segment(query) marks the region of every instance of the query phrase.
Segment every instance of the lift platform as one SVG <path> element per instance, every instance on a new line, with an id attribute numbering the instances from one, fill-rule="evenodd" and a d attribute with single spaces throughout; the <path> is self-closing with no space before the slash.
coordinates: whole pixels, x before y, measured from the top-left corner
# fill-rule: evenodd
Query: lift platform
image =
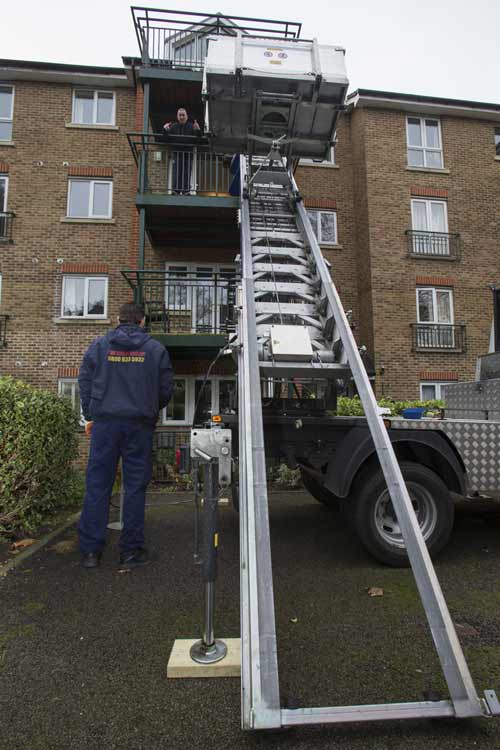
<path id="1" fill-rule="evenodd" d="M 286 136 L 288 142 L 284 154 L 323 160 L 333 142 L 338 115 L 342 108 L 348 86 L 343 48 L 317 44 L 317 40 L 309 41 L 294 39 L 256 38 L 238 33 L 234 36 L 217 36 L 210 39 L 204 71 L 204 84 L 203 91 L 206 103 L 206 121 L 212 146 L 217 153 L 268 154 L 268 140 Z"/>

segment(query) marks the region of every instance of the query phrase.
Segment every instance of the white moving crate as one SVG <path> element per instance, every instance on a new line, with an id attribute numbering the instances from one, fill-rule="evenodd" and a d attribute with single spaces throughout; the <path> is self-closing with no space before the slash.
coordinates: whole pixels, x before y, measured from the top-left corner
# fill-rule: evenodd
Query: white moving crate
<path id="1" fill-rule="evenodd" d="M 223 35 L 210 38 L 204 72 L 204 94 L 207 104 L 207 119 L 214 149 L 222 153 L 240 153 L 248 150 L 248 132 L 265 138 L 282 123 L 282 131 L 296 140 L 293 146 L 293 156 L 318 159 L 326 158 L 335 129 L 339 108 L 343 105 L 348 85 L 343 48 L 321 45 L 311 41 L 273 39 Z M 264 144 L 258 144 L 253 152 L 266 154 L 270 148 Z"/>

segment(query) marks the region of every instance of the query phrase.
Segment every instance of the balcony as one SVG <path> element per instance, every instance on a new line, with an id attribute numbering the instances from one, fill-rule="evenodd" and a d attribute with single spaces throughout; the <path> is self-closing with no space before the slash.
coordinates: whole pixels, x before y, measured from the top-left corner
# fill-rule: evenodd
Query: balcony
<path id="1" fill-rule="evenodd" d="M 461 236 L 457 233 L 446 233 L 411 230 L 406 230 L 406 234 L 408 243 L 408 252 L 411 257 L 419 258 L 421 257 L 455 261 L 460 259 L 461 251 Z"/>
<path id="2" fill-rule="evenodd" d="M 12 243 L 12 229 L 13 221 L 15 217 L 15 213 L 11 212 L 0 212 L 0 243 Z"/>
<path id="3" fill-rule="evenodd" d="M 7 327 L 7 322 L 9 319 L 9 315 L 0 315 L 0 349 L 7 347 L 6 335 Z"/>
<path id="4" fill-rule="evenodd" d="M 298 38 L 300 34 L 301 24 L 292 22 L 235 16 L 227 16 L 220 13 L 209 15 L 204 13 L 154 9 L 142 7 L 131 7 L 132 14 L 143 65 L 185 70 L 195 70 L 203 67 L 207 46 L 207 37 L 220 34 L 233 35 L 238 31 L 245 35 L 273 37 L 277 39 Z"/>
<path id="5" fill-rule="evenodd" d="M 164 134 L 140 133 L 130 133 L 127 137 L 135 160 L 139 170 L 138 185 L 138 192 L 158 195 L 179 197 L 183 201 L 180 205 L 185 205 L 186 198 L 226 198 L 230 206 L 238 206 L 238 198 L 230 195 L 231 176 L 229 170 L 229 159 L 210 152 L 206 139 L 189 136 L 169 136 Z"/>
<path id="6" fill-rule="evenodd" d="M 134 300 L 144 305 L 146 316 L 146 325 L 151 334 L 171 349 L 186 349 L 190 358 L 207 353 L 207 349 L 218 349 L 223 345 L 226 334 L 235 328 L 235 299 L 238 280 L 235 271 L 231 270 L 216 272 L 201 267 L 195 271 L 188 271 L 180 267 L 174 271 L 156 270 L 123 270 L 122 274 L 134 292 Z"/>
<path id="7" fill-rule="evenodd" d="M 412 343 L 412 351 L 416 352 L 429 351 L 460 353 L 466 352 L 466 328 L 464 324 L 455 325 L 451 324 L 416 323 L 411 325 Z"/>

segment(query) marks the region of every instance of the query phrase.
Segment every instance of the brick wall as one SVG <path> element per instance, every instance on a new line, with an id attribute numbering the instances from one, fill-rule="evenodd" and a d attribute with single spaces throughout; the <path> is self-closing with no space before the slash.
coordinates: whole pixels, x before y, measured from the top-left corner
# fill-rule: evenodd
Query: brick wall
<path id="1" fill-rule="evenodd" d="M 0 351 L 0 373 L 13 375 L 56 391 L 59 367 L 77 367 L 88 344 L 114 324 L 119 306 L 129 295 L 128 288 L 121 276 L 120 269 L 127 265 L 134 207 L 131 199 L 135 191 L 135 166 L 125 133 L 134 129 L 135 94 L 133 89 L 116 88 L 116 129 L 66 128 L 72 118 L 72 84 L 15 81 L 13 147 L 0 146 L 0 162 L 8 166 L 9 182 L 8 209 L 16 213 L 13 229 L 13 245 L 0 244 L 0 269 L 3 281 L 0 314 L 8 314 L 7 348 Z M 101 273 L 104 268 L 109 277 L 107 321 L 60 321 L 60 309 L 63 272 Z M 65 222 L 67 201 L 68 179 L 70 175 L 113 176 L 113 218 L 111 223 Z"/>

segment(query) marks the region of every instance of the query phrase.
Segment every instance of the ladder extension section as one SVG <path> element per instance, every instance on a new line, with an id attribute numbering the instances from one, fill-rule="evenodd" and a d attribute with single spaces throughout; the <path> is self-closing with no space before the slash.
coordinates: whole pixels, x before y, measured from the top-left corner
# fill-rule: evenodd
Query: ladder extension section
<path id="1" fill-rule="evenodd" d="M 477 694 L 413 509 L 409 495 L 346 315 L 322 254 L 292 175 L 274 162 L 256 166 L 244 156 L 240 158 L 241 178 L 241 235 L 242 303 L 240 312 L 238 373 L 239 401 L 242 671 L 242 724 L 245 729 L 275 728 L 298 724 L 436 717 L 473 717 L 489 713 L 487 706 Z M 415 579 L 450 693 L 450 700 L 356 706 L 281 709 L 279 685 L 261 393 L 261 378 L 343 378 L 348 373 L 353 376 L 401 528 Z M 272 325 L 293 325 L 307 330 L 312 350 L 311 358 L 275 358 L 269 332 Z"/>

